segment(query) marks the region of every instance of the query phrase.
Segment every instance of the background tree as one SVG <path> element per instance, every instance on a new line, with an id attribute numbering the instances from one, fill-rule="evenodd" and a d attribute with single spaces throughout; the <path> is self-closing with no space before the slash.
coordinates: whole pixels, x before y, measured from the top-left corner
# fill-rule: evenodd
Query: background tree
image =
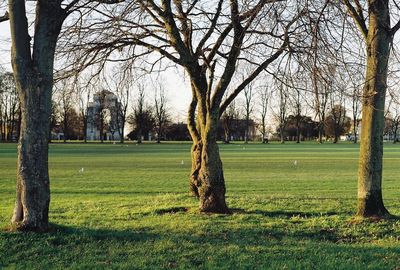
<path id="1" fill-rule="evenodd" d="M 112 69 L 111 75 L 104 78 L 105 81 L 109 89 L 112 89 L 117 98 L 115 106 L 111 108 L 111 114 L 114 116 L 110 126 L 113 134 L 117 132 L 120 138 L 120 143 L 124 143 L 125 131 L 125 126 L 127 121 L 128 115 L 128 111 L 131 99 L 131 93 L 133 90 L 133 82 L 134 78 L 132 74 L 132 67 L 127 67 L 120 65 L 116 68 Z"/>
<path id="2" fill-rule="evenodd" d="M 15 82 L 12 73 L 5 72 L 0 74 L 0 139 L 3 141 L 12 141 L 17 140 L 19 135 L 20 123 L 20 106 L 17 93 Z"/>
<path id="3" fill-rule="evenodd" d="M 168 121 L 167 104 L 167 100 L 165 90 L 161 84 L 157 84 L 155 94 L 154 100 L 155 122 L 157 137 L 157 143 L 161 143 L 161 137 L 163 136 L 165 125 L 166 125 Z"/>
<path id="4" fill-rule="evenodd" d="M 400 105 L 397 92 L 392 90 L 393 89 L 389 89 L 389 93 L 388 104 L 387 112 L 385 118 L 385 129 L 384 133 L 387 134 L 391 134 L 393 142 L 395 145 L 398 141 L 398 133 L 400 125 Z"/>
<path id="5" fill-rule="evenodd" d="M 95 113 L 95 117 L 94 120 L 97 127 L 99 131 L 101 144 L 102 143 L 104 143 L 105 135 L 106 133 L 109 129 L 110 112 L 108 106 L 110 101 L 109 100 L 108 96 L 112 94 L 112 92 L 103 89 L 95 94 L 94 94 L 96 102 L 98 102 L 98 107 Z"/>
<path id="6" fill-rule="evenodd" d="M 142 138 L 152 132 L 154 128 L 154 117 L 152 113 L 152 108 L 146 104 L 145 99 L 145 90 L 143 84 L 138 84 L 138 93 L 136 101 L 133 108 L 133 114 L 128 121 L 130 122 L 134 129 L 133 134 L 130 135 L 131 138 L 136 138 L 137 143 L 142 143 Z"/>
<path id="7" fill-rule="evenodd" d="M 232 101 L 224 112 L 222 116 L 221 115 L 222 126 L 224 134 L 223 138 L 225 143 L 230 143 L 233 133 L 237 126 L 237 122 L 239 119 L 239 113 L 236 107 L 236 102 Z"/>
<path id="8" fill-rule="evenodd" d="M 350 118 L 346 116 L 346 111 L 345 107 L 339 104 L 337 104 L 332 107 L 325 120 L 325 127 L 326 135 L 332 138 L 333 138 L 333 143 L 337 143 L 339 139 L 340 136 L 346 134 L 350 129 L 351 124 L 350 122 Z"/>
<path id="9" fill-rule="evenodd" d="M 59 118 L 64 136 L 63 135 L 63 139 L 64 143 L 69 139 L 71 134 L 69 132 L 71 128 L 72 121 L 70 121 L 71 114 L 75 113 L 73 106 L 75 102 L 74 97 L 74 92 L 73 85 L 67 80 L 63 80 L 55 85 L 55 97 L 53 102 L 55 102 L 58 104 Z"/>
<path id="10" fill-rule="evenodd" d="M 243 92 L 244 96 L 244 104 L 245 124 L 245 130 L 244 143 L 248 143 L 249 138 L 250 118 L 251 114 L 253 111 L 253 103 L 254 103 L 253 99 L 253 94 L 254 90 L 253 89 L 254 84 L 255 83 L 251 82 L 245 88 Z"/>
<path id="11" fill-rule="evenodd" d="M 262 88 L 261 86 L 258 93 L 259 97 L 259 107 L 260 123 L 260 127 L 259 129 L 261 133 L 262 137 L 262 143 L 268 143 L 267 130 L 267 116 L 268 108 L 271 96 L 271 94 L 270 89 L 268 85 L 264 85 Z"/>
<path id="12" fill-rule="evenodd" d="M 277 103 L 278 110 L 275 114 L 278 121 L 278 129 L 279 133 L 280 141 L 283 144 L 285 141 L 285 132 L 284 134 L 287 118 L 287 112 L 288 96 L 287 89 L 282 83 L 278 83 L 276 91 L 277 91 L 278 99 L 278 105 Z"/>
<path id="13" fill-rule="evenodd" d="M 76 93 L 77 98 L 78 96 L 78 107 L 80 118 L 82 122 L 83 123 L 79 126 L 82 126 L 82 134 L 84 142 L 85 143 L 87 143 L 87 133 L 89 117 L 88 110 L 91 95 L 94 91 L 94 86 L 93 86 L 91 81 L 87 78 L 83 76 L 79 77 L 76 77 L 74 81 L 74 86 Z M 82 77 L 84 78 L 82 82 Z"/>

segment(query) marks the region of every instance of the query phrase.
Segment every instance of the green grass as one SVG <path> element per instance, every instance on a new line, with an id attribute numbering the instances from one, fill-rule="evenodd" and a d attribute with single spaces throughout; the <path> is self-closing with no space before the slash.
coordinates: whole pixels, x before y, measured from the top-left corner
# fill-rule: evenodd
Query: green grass
<path id="1" fill-rule="evenodd" d="M 356 201 L 356 179 L 358 146 L 343 143 L 318 145 L 314 143 L 300 144 L 233 144 L 220 146 L 226 179 L 228 204 L 235 212 L 231 215 L 206 215 L 198 213 L 196 200 L 188 196 L 188 176 L 190 168 L 190 144 L 167 143 L 163 144 L 124 145 L 76 144 L 52 144 L 50 148 L 50 169 L 52 196 L 50 218 L 55 230 L 45 234 L 0 232 L 0 269 L 400 269 L 400 220 L 355 224 L 351 223 Z M 11 216 L 15 190 L 16 145 L 3 143 L 0 147 L 0 228 L 7 228 Z M 400 145 L 386 144 L 385 148 L 384 171 L 384 196 L 386 205 L 392 214 L 400 216 Z M 78 173 L 83 166 L 85 173 Z"/>

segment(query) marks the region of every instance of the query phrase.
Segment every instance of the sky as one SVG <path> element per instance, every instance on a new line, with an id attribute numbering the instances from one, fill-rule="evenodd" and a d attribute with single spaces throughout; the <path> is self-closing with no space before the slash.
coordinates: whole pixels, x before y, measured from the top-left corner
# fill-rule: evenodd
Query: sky
<path id="1" fill-rule="evenodd" d="M 188 78 L 185 79 L 183 74 L 181 74 L 171 69 L 166 71 L 161 76 L 163 80 L 162 84 L 166 90 L 168 106 L 171 117 L 173 121 L 182 122 L 186 122 L 186 114 L 191 98 L 191 91 L 188 84 Z M 7 71 L 11 71 L 12 69 L 10 62 L 10 35 L 9 26 L 8 22 L 0 23 L 0 66 L 7 70 Z M 149 89 L 147 96 L 148 103 L 151 103 L 154 97 L 153 89 Z M 148 85 L 150 86 L 153 84 L 149 83 Z M 133 96 L 135 96 L 135 92 L 133 92 Z"/>

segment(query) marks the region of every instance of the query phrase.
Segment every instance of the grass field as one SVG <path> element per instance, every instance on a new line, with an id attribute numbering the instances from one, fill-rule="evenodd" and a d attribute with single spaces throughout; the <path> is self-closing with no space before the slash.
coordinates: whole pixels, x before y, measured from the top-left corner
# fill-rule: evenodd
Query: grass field
<path id="1" fill-rule="evenodd" d="M 0 232 L 0 269 L 400 269 L 400 220 L 355 224 L 351 222 L 356 200 L 356 178 L 358 146 L 343 143 L 318 145 L 314 143 L 300 144 L 233 144 L 220 146 L 226 179 L 228 204 L 235 212 L 231 215 L 206 215 L 198 213 L 196 200 L 188 196 L 188 176 L 190 168 L 189 143 L 167 143 L 163 144 L 124 145 L 76 144 L 52 144 L 50 148 L 50 169 L 52 196 L 50 218 L 55 230 L 44 234 Z M 0 228 L 8 227 L 14 201 L 16 161 L 16 145 L 3 143 L 0 147 Z M 400 216 L 400 145 L 386 144 L 385 148 L 384 169 L 384 196 L 386 205 L 391 213 Z M 84 173 L 78 172 L 83 167 Z"/>

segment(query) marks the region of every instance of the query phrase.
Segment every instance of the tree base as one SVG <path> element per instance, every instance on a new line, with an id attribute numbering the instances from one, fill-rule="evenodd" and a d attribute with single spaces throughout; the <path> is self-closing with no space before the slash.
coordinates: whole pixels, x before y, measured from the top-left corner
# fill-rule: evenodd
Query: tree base
<path id="1" fill-rule="evenodd" d="M 385 207 L 381 196 L 375 197 L 377 196 L 370 196 L 367 198 L 362 198 L 358 199 L 358 204 L 357 208 L 356 217 L 361 218 L 370 218 L 374 220 L 381 219 L 389 219 L 393 217 Z"/>
<path id="2" fill-rule="evenodd" d="M 32 224 L 24 222 L 13 222 L 11 225 L 9 230 L 12 232 L 43 232 L 47 232 L 51 229 L 50 228 L 48 224 Z"/>
<path id="3" fill-rule="evenodd" d="M 200 212 L 205 213 L 226 214 L 231 214 L 231 212 L 227 206 L 225 200 L 224 196 L 221 194 L 221 196 L 211 195 L 210 195 L 206 197 L 200 197 L 200 206 L 199 208 Z"/>

